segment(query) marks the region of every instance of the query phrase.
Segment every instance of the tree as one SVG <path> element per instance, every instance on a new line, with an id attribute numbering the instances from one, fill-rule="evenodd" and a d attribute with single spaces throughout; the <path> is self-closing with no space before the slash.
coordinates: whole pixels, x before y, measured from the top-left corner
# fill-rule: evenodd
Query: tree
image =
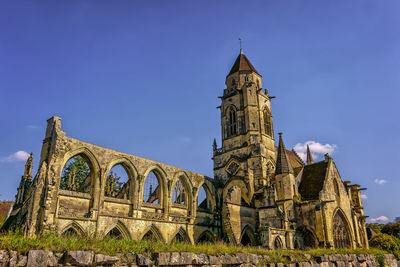
<path id="1" fill-rule="evenodd" d="M 88 181 L 91 170 L 88 164 L 85 160 L 81 155 L 76 155 L 69 160 L 64 168 L 61 179 L 60 189 L 67 190 L 89 193 L 90 191 L 90 181 Z"/>
<path id="2" fill-rule="evenodd" d="M 391 235 L 395 237 L 400 237 L 400 222 L 396 223 L 391 223 L 383 225 L 382 229 L 381 227 L 381 232 L 386 234 Z"/>
<path id="3" fill-rule="evenodd" d="M 400 244 L 399 240 L 395 237 L 387 234 L 381 233 L 379 233 L 371 238 L 369 242 L 370 246 L 374 247 L 387 251 L 391 253 L 398 259 L 400 258 Z"/>

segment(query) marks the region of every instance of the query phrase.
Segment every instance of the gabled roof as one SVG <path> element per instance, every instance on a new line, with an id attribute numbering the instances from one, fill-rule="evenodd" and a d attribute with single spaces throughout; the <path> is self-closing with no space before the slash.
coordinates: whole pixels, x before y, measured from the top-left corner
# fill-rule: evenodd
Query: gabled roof
<path id="1" fill-rule="evenodd" d="M 322 190 L 324 183 L 328 166 L 328 161 L 322 161 L 316 163 L 304 166 L 301 182 L 299 187 L 299 191 L 302 200 L 317 200 L 319 197 L 319 192 Z"/>
<path id="2" fill-rule="evenodd" d="M 261 76 L 256 70 L 249 60 L 247 58 L 243 53 L 242 51 L 241 51 L 235 62 L 228 75 L 227 76 L 239 71 L 252 71 L 256 73 Z"/>

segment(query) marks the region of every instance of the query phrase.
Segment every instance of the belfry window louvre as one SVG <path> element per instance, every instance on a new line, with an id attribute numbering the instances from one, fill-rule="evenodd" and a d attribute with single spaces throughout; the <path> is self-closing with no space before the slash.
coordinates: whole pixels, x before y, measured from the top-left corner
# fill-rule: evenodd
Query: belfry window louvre
<path id="1" fill-rule="evenodd" d="M 233 108 L 229 108 L 228 113 L 228 118 L 227 137 L 231 137 L 237 135 L 237 116 L 236 112 Z"/>
<path id="2" fill-rule="evenodd" d="M 268 136 L 272 137 L 272 118 L 270 113 L 268 109 L 265 109 L 264 112 L 264 118 L 265 132 Z"/>

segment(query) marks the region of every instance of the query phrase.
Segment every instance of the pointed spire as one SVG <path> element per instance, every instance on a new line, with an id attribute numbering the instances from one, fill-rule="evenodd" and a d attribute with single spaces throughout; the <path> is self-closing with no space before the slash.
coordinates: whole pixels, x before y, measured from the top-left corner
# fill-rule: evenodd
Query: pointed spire
<path id="1" fill-rule="evenodd" d="M 244 54 L 242 49 L 240 49 L 240 53 L 235 61 L 235 62 L 228 75 L 228 76 L 236 72 L 241 71 L 252 71 L 256 73 L 261 76 L 254 67 Z"/>
<path id="2" fill-rule="evenodd" d="M 309 145 L 307 143 L 307 165 L 313 164 L 314 163 L 313 160 L 312 155 L 310 151 Z"/>
<path id="3" fill-rule="evenodd" d="M 213 146 L 213 147 L 214 152 L 217 148 L 217 143 L 215 138 L 214 137 Z"/>
<path id="4" fill-rule="evenodd" d="M 288 157 L 286 153 L 286 149 L 284 145 L 282 137 L 282 133 L 279 133 L 279 141 L 277 159 L 276 164 L 276 168 L 275 175 L 282 174 L 287 174 L 292 173 L 293 175 L 293 170 L 288 159 Z"/>

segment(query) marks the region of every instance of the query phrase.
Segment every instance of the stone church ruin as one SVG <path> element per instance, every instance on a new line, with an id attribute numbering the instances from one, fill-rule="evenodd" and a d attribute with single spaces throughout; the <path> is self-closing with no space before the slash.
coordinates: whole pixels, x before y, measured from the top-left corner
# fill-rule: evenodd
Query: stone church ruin
<path id="1" fill-rule="evenodd" d="M 274 133 L 270 96 L 267 90 L 262 88 L 262 77 L 241 51 L 226 78 L 226 86 L 220 97 L 221 127 L 221 147 L 214 139 L 213 150 L 214 174 L 213 178 L 147 159 L 91 144 L 68 136 L 61 128 L 61 118 L 53 117 L 48 120 L 37 172 L 32 176 L 32 153 L 28 160 L 17 193 L 12 211 L 2 230 L 22 229 L 27 236 L 34 237 L 51 230 L 63 235 L 93 236 L 100 239 L 107 238 L 140 240 L 145 239 L 169 243 L 178 241 L 192 244 L 222 240 L 237 245 L 262 246 L 271 249 L 298 249 L 320 247 L 345 248 L 368 247 L 363 208 L 359 185 L 342 180 L 334 161 L 327 153 L 321 162 L 314 162 L 309 149 L 306 163 L 292 150 L 286 150 L 281 132 L 277 137 Z M 198 201 L 199 190 L 207 197 L 202 201 Z"/>

